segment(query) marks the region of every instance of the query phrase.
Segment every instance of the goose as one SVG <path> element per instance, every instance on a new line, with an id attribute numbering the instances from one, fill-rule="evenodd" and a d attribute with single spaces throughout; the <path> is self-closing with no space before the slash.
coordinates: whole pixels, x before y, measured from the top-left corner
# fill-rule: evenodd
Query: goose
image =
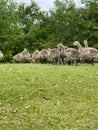
<path id="1" fill-rule="evenodd" d="M 57 46 L 59 49 L 61 53 L 61 55 L 64 61 L 65 58 L 66 62 L 66 63 L 71 64 L 73 64 L 73 62 L 76 66 L 80 56 L 80 53 L 77 49 L 73 48 L 67 48 L 69 47 L 62 45 L 64 44 L 58 44 Z"/>
<path id="2" fill-rule="evenodd" d="M 86 44 L 85 48 L 82 47 L 78 41 L 74 41 L 73 44 L 73 45 L 78 47 L 79 52 L 80 52 L 82 57 L 84 61 L 88 61 L 87 62 L 92 64 L 93 65 L 94 65 L 94 61 L 97 57 L 98 59 L 98 50 L 94 48 L 88 47 L 88 44 Z M 86 41 L 85 43 L 87 43 Z"/>

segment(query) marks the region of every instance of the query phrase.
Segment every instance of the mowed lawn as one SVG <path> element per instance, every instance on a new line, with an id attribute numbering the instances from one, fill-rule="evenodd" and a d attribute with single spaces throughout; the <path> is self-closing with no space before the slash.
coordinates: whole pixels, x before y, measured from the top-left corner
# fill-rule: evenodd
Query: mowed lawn
<path id="1" fill-rule="evenodd" d="M 98 64 L 93 65 L 95 66 L 85 64 L 77 66 L 60 65 L 38 64 L 0 64 L 0 130 L 98 130 Z"/>

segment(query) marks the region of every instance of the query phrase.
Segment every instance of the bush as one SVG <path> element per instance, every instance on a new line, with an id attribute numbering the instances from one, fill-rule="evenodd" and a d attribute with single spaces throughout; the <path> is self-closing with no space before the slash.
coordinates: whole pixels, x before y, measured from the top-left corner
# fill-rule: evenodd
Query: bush
<path id="1" fill-rule="evenodd" d="M 5 54 L 2 60 L 3 63 L 13 63 L 14 61 L 13 60 L 13 56 L 10 54 Z"/>

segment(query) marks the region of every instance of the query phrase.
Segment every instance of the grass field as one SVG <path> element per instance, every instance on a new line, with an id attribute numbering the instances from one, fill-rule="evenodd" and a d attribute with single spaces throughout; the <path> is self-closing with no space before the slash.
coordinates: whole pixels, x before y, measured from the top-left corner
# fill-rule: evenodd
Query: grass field
<path id="1" fill-rule="evenodd" d="M 0 130 L 98 130 L 98 64 L 93 65 L 95 66 L 87 65 L 72 66 L 62 65 L 51 65 L 45 64 L 47 65 L 37 64 L 0 64 Z"/>

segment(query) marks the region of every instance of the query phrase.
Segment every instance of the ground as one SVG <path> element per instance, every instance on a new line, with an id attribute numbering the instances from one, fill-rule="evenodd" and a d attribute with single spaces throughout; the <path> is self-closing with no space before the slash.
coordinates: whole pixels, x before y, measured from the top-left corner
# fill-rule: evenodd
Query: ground
<path id="1" fill-rule="evenodd" d="M 42 64 L 0 64 L 0 130 L 57 130 L 98 130 L 98 64 L 93 65 L 95 66 L 85 64 L 77 66 L 60 65 Z"/>

